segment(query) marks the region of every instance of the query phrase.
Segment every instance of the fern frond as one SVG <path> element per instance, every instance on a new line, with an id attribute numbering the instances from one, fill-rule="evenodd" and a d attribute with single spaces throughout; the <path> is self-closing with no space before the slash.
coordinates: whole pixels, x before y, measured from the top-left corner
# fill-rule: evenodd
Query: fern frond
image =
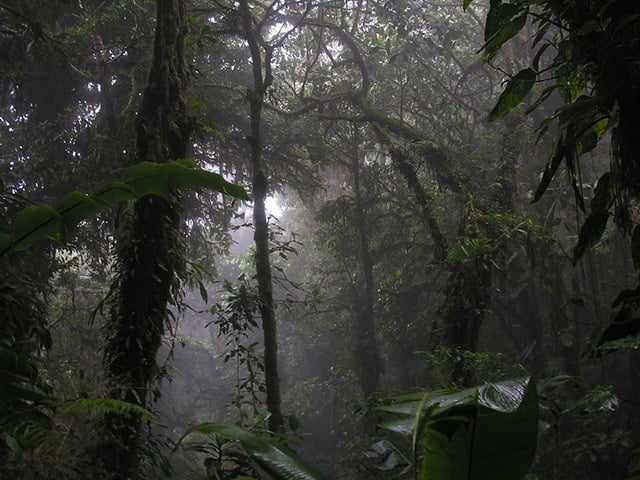
<path id="1" fill-rule="evenodd" d="M 91 399 L 79 399 L 72 401 L 63 403 L 59 408 L 60 413 L 77 413 L 81 412 L 92 413 L 102 416 L 109 414 L 132 415 L 138 416 L 142 421 L 156 421 L 158 417 L 142 406 L 120 400 L 108 398 L 93 398 Z"/>

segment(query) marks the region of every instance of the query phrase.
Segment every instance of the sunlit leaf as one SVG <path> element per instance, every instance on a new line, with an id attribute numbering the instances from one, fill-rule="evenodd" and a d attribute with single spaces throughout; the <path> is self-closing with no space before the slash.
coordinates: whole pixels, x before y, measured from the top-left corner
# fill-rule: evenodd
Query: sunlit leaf
<path id="1" fill-rule="evenodd" d="M 496 383 L 490 383 L 479 388 L 478 391 L 478 404 L 486 407 L 496 412 L 507 413 L 515 412 L 520 407 L 525 395 L 525 390 L 530 385 L 519 380 L 508 380 Z"/>
<path id="2" fill-rule="evenodd" d="M 505 89 L 500 96 L 497 103 L 489 114 L 489 120 L 492 121 L 502 118 L 512 109 L 521 103 L 531 90 L 536 81 L 537 75 L 534 70 L 527 68 L 517 73 L 513 78 L 509 80 Z"/>

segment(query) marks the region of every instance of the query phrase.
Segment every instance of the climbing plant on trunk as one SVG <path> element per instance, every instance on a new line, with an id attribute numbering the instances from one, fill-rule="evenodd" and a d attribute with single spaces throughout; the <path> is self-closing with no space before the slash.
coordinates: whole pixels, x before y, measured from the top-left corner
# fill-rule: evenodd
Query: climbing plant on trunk
<path id="1" fill-rule="evenodd" d="M 118 240 L 116 275 L 112 290 L 111 317 L 106 325 L 107 337 L 104 357 L 107 371 L 111 381 L 112 396 L 142 406 L 148 405 L 151 385 L 160 376 L 155 361 L 168 317 L 168 306 L 176 301 L 179 290 L 179 278 L 183 269 L 183 247 L 180 199 L 175 191 L 166 198 L 153 195 L 145 196 L 137 201 Z M 135 163 L 148 161 L 163 163 L 186 157 L 190 131 L 185 102 L 187 75 L 184 64 L 185 37 L 187 32 L 185 2 L 181 0 L 157 0 L 156 5 L 156 25 L 153 55 L 147 86 L 143 94 L 142 105 L 136 121 L 136 136 Z M 105 424 L 108 444 L 104 451 L 106 468 L 118 479 L 131 478 L 137 471 L 141 426 L 141 419 L 138 415 L 107 415 Z"/>

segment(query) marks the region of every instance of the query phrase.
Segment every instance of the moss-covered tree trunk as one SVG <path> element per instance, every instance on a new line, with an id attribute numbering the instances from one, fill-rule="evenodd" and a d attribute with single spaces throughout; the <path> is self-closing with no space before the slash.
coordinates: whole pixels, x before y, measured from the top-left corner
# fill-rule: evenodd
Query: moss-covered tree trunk
<path id="1" fill-rule="evenodd" d="M 247 138 L 250 148 L 250 157 L 252 173 L 252 188 L 256 275 L 260 300 L 260 309 L 264 339 L 264 360 L 267 408 L 269 413 L 268 427 L 273 432 L 282 432 L 284 428 L 281 406 L 277 351 L 277 331 L 274 305 L 269 243 L 269 231 L 265 207 L 265 201 L 268 191 L 268 177 L 263 155 L 261 133 L 262 113 L 266 92 L 272 82 L 271 63 L 272 50 L 270 46 L 261 43 L 260 32 L 254 29 L 254 21 L 247 0 L 241 0 L 239 6 L 244 35 L 250 50 L 253 73 L 253 87 L 248 90 L 248 99 L 250 111 L 250 132 Z M 264 62 L 262 56 L 262 49 L 265 53 Z"/>
<path id="2" fill-rule="evenodd" d="M 155 360 L 168 317 L 168 308 L 174 299 L 179 288 L 179 277 L 183 264 L 183 242 L 181 228 L 181 203 L 176 193 L 172 192 L 169 199 L 153 196 L 143 197 L 135 203 L 131 217 L 118 240 L 116 275 L 110 319 L 106 326 L 107 340 L 105 351 L 106 368 L 111 381 L 112 397 L 147 407 L 151 387 L 158 374 Z M 184 48 L 186 32 L 186 8 L 183 0 L 156 0 L 157 19 L 152 63 L 136 126 L 135 163 L 149 161 L 162 163 L 186 157 L 190 130 L 185 107 L 185 92 L 187 76 L 184 66 Z M 103 452 L 105 456 L 105 468 L 117 479 L 125 479 L 133 477 L 138 467 L 141 421 L 137 415 L 113 415 L 106 419 L 107 445 Z"/>
<path id="3" fill-rule="evenodd" d="M 373 127 L 377 137 L 389 150 L 394 168 L 403 176 L 421 212 L 421 218 L 434 243 L 433 255 L 435 261 L 439 263 L 450 273 L 444 291 L 445 297 L 439 309 L 439 313 L 442 320 L 442 342 L 452 349 L 462 351 L 476 351 L 480 330 L 490 296 L 490 255 L 480 255 L 470 259 L 452 260 L 448 256 L 450 245 L 444 234 L 434 210 L 433 200 L 420 181 L 410 159 L 409 151 L 393 143 L 388 135 L 379 128 Z M 441 171 L 444 182 L 452 189 L 458 189 L 457 182 L 444 166 L 446 159 L 441 151 L 429 145 L 423 150 L 416 144 L 416 151 L 430 157 L 436 165 L 435 170 Z M 457 384 L 468 385 L 475 383 L 473 370 L 461 355 L 453 355 L 460 359 L 452 364 L 451 381 Z M 469 229 L 469 219 L 465 219 L 461 227 L 462 231 Z M 419 137 L 412 132 L 407 132 L 415 137 Z"/>

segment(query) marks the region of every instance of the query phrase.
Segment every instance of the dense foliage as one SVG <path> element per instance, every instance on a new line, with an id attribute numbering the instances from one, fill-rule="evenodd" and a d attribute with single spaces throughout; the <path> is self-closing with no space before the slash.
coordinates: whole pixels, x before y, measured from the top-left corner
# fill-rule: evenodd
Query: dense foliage
<path id="1" fill-rule="evenodd" d="M 640 229 L 636 228 L 639 156 L 637 147 L 640 7 L 629 1 L 512 0 L 308 2 L 297 1 L 121 0 L 0 0 L 0 474 L 3 478 L 364 479 L 632 479 L 640 476 L 639 337 Z"/>

